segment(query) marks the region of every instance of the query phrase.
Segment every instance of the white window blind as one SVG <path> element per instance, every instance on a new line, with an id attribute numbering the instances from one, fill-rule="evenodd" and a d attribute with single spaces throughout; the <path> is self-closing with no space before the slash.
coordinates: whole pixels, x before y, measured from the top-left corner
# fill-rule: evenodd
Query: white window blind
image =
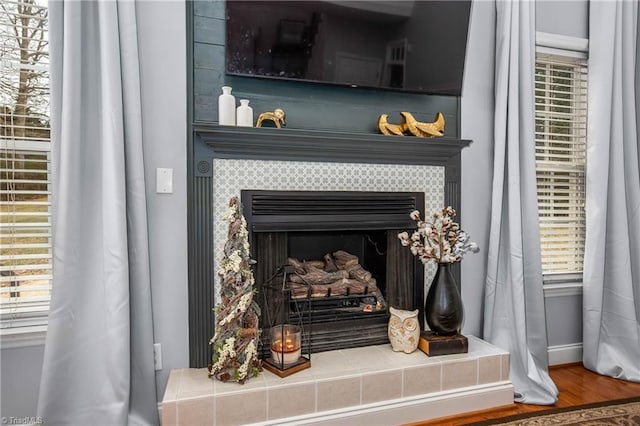
<path id="1" fill-rule="evenodd" d="M 52 277 L 51 252 L 50 192 L 49 94 L 47 21 L 48 17 L 47 3 L 43 0 L 3 0 L 0 6 L 0 160 L 0 280 L 0 333 L 6 334 L 18 328 L 45 324 L 49 305 Z"/>
<path id="2" fill-rule="evenodd" d="M 587 59 L 538 53 L 536 60 L 535 88 L 536 150 L 537 189 L 543 271 L 545 275 L 582 273 L 585 233 L 585 185 L 587 94 Z"/>

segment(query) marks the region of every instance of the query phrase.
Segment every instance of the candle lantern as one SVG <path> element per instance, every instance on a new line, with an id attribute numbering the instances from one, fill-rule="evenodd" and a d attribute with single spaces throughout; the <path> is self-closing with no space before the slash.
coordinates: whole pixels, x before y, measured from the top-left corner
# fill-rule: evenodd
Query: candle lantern
<path id="1" fill-rule="evenodd" d="M 311 363 L 311 350 L 310 345 L 311 321 L 310 296 L 292 298 L 287 283 L 287 275 L 295 272 L 288 266 L 282 266 L 261 288 L 263 299 L 263 328 L 260 354 L 263 358 L 263 367 L 281 377 L 286 377 L 292 374 L 310 367 Z"/>

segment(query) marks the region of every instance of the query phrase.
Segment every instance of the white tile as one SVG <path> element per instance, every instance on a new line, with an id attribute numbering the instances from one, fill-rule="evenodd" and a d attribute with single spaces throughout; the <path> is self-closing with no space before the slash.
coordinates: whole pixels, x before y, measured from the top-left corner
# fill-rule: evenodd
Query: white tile
<path id="1" fill-rule="evenodd" d="M 176 369 L 171 371 L 170 372 L 169 377 L 165 388 L 165 392 L 163 397 L 163 401 L 173 401 L 176 399 L 181 380 L 181 376 L 184 369 Z"/>
<path id="2" fill-rule="evenodd" d="M 177 421 L 179 425 L 198 425 L 205 426 L 214 424 L 214 396 L 205 396 L 207 397 L 202 397 L 183 399 L 177 401 Z"/>
<path id="3" fill-rule="evenodd" d="M 439 364 L 434 364 L 408 367 L 403 370 L 403 397 L 413 396 L 437 392 L 441 391 L 442 379 L 442 365 L 438 363 Z"/>
<path id="4" fill-rule="evenodd" d="M 267 416 L 269 420 L 308 414 L 316 411 L 316 386 L 315 382 L 309 382 L 307 383 L 301 383 L 278 387 L 270 387 L 268 390 L 268 407 Z"/>
<path id="5" fill-rule="evenodd" d="M 492 355 L 488 356 L 483 356 L 478 358 L 478 384 L 483 384 L 497 382 L 501 380 L 501 355 Z"/>
<path id="6" fill-rule="evenodd" d="M 215 379 L 208 377 L 208 371 L 205 367 L 198 369 L 183 369 L 181 373 L 177 393 L 177 398 L 179 399 L 191 397 L 212 395 L 214 393 Z"/>
<path id="7" fill-rule="evenodd" d="M 263 389 L 261 390 L 251 390 L 241 393 L 233 393 L 220 395 L 216 396 L 216 401 L 215 420 L 217 425 L 239 425 L 249 423 L 263 422 L 267 420 L 267 391 Z"/>
<path id="8" fill-rule="evenodd" d="M 333 379 L 319 380 L 316 385 L 317 411 L 322 411 L 354 406 L 361 404 L 361 375 L 343 376 Z"/>
<path id="9" fill-rule="evenodd" d="M 459 388 L 477 385 L 478 375 L 478 360 L 477 359 L 470 359 L 447 362 L 443 362 L 442 379 L 442 390 L 451 390 Z"/>
<path id="10" fill-rule="evenodd" d="M 402 394 L 402 370 L 392 370 L 383 372 L 362 374 L 362 403 L 364 404 L 401 398 Z"/>

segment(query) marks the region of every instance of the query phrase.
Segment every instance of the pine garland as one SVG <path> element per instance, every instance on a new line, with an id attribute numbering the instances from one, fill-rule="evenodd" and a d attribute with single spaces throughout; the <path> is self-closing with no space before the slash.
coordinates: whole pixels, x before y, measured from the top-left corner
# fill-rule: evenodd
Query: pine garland
<path id="1" fill-rule="evenodd" d="M 213 346 L 213 358 L 209 368 L 209 377 L 215 376 L 220 382 L 236 381 L 242 384 L 249 378 L 257 376 L 262 370 L 261 362 L 258 358 L 259 317 L 260 309 L 255 300 L 254 279 L 251 267 L 255 262 L 250 257 L 247 226 L 237 197 L 233 197 L 229 203 L 228 213 L 224 218 L 229 224 L 227 241 L 224 248 L 224 254 L 218 274 L 221 280 L 220 301 L 214 309 L 216 319 L 215 334 L 209 343 Z"/>

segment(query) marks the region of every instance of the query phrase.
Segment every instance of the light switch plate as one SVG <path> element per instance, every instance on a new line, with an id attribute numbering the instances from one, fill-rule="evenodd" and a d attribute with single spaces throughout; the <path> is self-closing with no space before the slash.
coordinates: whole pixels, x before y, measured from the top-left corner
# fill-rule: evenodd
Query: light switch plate
<path id="1" fill-rule="evenodd" d="M 156 193 L 173 193 L 173 168 L 157 168 L 156 179 Z"/>

